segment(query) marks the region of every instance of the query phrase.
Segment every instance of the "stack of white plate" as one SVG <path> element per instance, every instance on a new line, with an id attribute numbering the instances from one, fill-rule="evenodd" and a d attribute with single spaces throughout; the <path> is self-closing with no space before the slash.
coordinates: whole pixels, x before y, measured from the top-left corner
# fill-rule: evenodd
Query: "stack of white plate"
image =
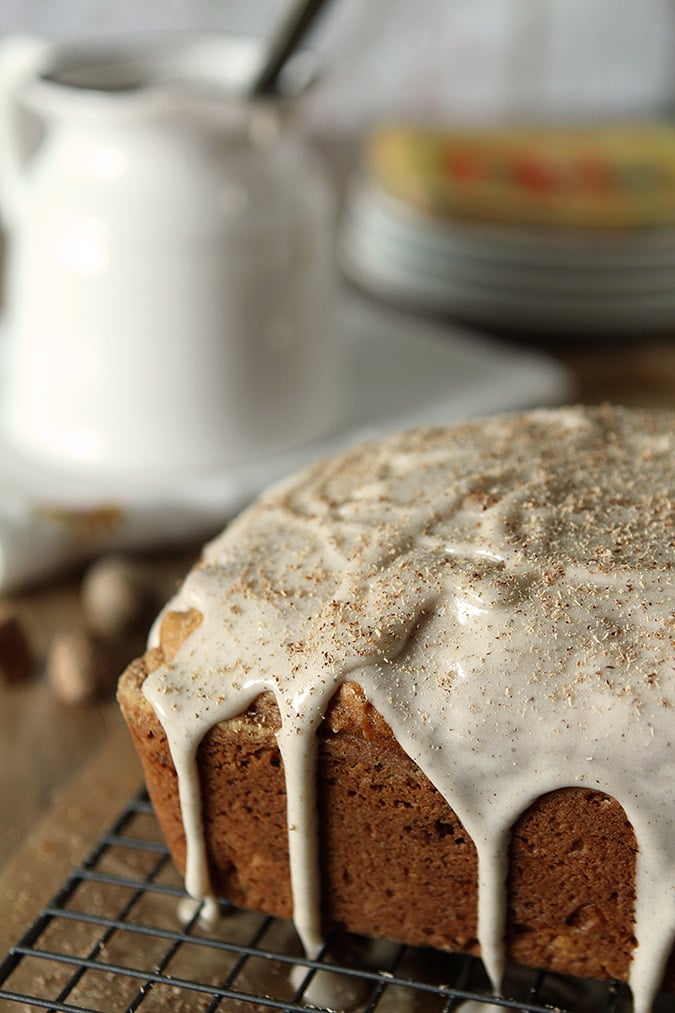
<path id="1" fill-rule="evenodd" d="M 360 181 L 349 194 L 339 245 L 339 262 L 347 275 L 367 290 L 410 306 L 446 313 L 480 325 L 564 336 L 617 337 L 672 330 L 675 325 L 675 228 L 587 232 L 502 226 L 435 219 L 387 194 L 372 182 Z"/>

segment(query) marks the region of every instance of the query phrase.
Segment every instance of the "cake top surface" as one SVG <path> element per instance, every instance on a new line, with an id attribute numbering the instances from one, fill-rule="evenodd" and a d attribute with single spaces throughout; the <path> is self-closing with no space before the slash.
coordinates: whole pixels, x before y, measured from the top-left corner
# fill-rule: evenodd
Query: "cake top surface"
<path id="1" fill-rule="evenodd" d="M 279 738 L 286 767 L 293 767 L 292 744 L 314 733 L 339 682 L 358 681 L 404 748 L 447 799 L 484 856 L 496 860 L 512 822 L 539 795 L 560 786 L 586 786 L 613 794 L 624 806 L 640 843 L 643 896 L 652 896 L 675 871 L 673 811 L 675 684 L 675 507 L 675 415 L 598 407 L 538 411 L 471 421 L 450 429 L 425 428 L 399 433 L 319 462 L 268 491 L 211 543 L 169 608 L 199 610 L 204 620 L 183 645 L 174 663 L 151 674 L 144 689 L 174 741 L 195 740 L 217 721 L 241 712 L 263 689 L 274 691 L 283 720 Z"/>
<path id="2" fill-rule="evenodd" d="M 569 700 L 589 679 L 607 695 L 630 693 L 636 710 L 643 704 L 672 706 L 673 568 L 675 561 L 675 455 L 672 417 L 606 409 L 569 409 L 500 417 L 446 429 L 416 429 L 320 462 L 271 490 L 206 549 L 201 566 L 187 582 L 223 596 L 217 622 L 239 647 L 254 633 L 258 655 L 268 649 L 272 676 L 307 666 L 346 673 L 375 658 L 386 664 L 396 655 L 401 672 L 419 675 L 423 669 L 446 681 L 457 677 L 457 665 L 447 665 L 447 650 L 469 644 L 473 624 L 489 635 L 498 621 L 509 641 L 508 653 L 535 653 L 531 674 L 548 677 L 550 698 Z"/>
<path id="3" fill-rule="evenodd" d="M 172 607 L 198 609 L 205 619 L 169 671 L 163 669 L 163 688 L 198 721 L 211 725 L 218 702 L 241 709 L 263 686 L 277 693 L 281 711 L 298 713 L 300 699 L 329 700 L 337 682 L 349 677 L 387 698 L 396 711 L 409 695 L 432 706 L 437 721 L 455 693 L 461 693 L 464 729 L 453 716 L 452 730 L 473 743 L 482 725 L 494 728 L 500 714 L 514 730 L 535 718 L 566 741 L 564 718 L 576 707 L 574 739 L 578 741 L 581 724 L 610 741 L 626 722 L 643 746 L 649 746 L 654 724 L 673 724 L 674 706 L 675 427 L 672 416 L 605 408 L 574 408 L 500 416 L 454 427 L 409 430 L 320 462 L 268 491 L 208 546 Z M 412 731 L 420 716 L 410 700 L 411 717 L 403 723 Z M 603 718 L 613 725 L 601 733 Z"/>

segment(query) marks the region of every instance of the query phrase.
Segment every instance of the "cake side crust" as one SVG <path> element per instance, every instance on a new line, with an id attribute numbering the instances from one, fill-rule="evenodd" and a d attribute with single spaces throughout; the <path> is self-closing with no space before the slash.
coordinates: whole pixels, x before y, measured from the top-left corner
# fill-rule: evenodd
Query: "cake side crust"
<path id="1" fill-rule="evenodd" d="M 326 925 L 337 925 L 356 933 L 477 955 L 477 860 L 473 842 L 442 797 L 397 743 L 387 725 L 353 682 L 339 689 L 319 733 L 318 791 L 321 840 L 322 912 Z M 567 787 L 536 800 L 512 830 L 506 951 L 517 963 L 585 977 L 627 979 L 633 945 L 632 922 L 635 891 L 635 836 L 619 803 L 601 792 Z M 264 693 L 242 716 L 216 725 L 205 737 L 198 754 L 206 841 L 214 892 L 239 906 L 286 918 L 292 917 L 283 766 L 274 734 L 280 722 L 273 696 Z M 142 764 L 150 796 L 175 864 L 184 872 L 185 842 L 175 773 L 162 727 L 140 688 L 156 657 L 151 652 L 131 665 L 120 679 L 119 700 Z"/>

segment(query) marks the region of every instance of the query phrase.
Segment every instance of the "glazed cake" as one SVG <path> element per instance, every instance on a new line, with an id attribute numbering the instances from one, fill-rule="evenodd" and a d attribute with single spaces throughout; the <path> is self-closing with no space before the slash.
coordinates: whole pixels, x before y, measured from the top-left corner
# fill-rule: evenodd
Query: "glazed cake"
<path id="1" fill-rule="evenodd" d="M 328 458 L 269 490 L 213 541 L 154 626 L 149 650 L 120 679 L 119 698 L 144 767 L 148 788 L 175 861 L 195 897 L 226 896 L 237 904 L 292 918 L 309 955 L 318 951 L 327 925 L 410 943 L 479 954 L 497 987 L 506 959 L 582 976 L 629 980 L 636 1013 L 648 1013 L 659 985 L 675 983 L 669 960 L 675 932 L 675 597 L 672 580 L 675 557 L 675 415 L 604 408 L 536 411 L 396 434 Z"/>

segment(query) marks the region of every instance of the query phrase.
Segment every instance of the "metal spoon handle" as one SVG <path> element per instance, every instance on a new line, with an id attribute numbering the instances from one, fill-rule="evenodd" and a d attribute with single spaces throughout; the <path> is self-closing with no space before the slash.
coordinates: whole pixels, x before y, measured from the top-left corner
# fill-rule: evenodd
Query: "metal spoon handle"
<path id="1" fill-rule="evenodd" d="M 255 98 L 273 94 L 280 75 L 287 61 L 318 16 L 323 7 L 327 5 L 327 0 L 302 0 L 293 5 L 291 12 L 273 38 L 264 63 L 252 85 L 251 93 Z"/>

